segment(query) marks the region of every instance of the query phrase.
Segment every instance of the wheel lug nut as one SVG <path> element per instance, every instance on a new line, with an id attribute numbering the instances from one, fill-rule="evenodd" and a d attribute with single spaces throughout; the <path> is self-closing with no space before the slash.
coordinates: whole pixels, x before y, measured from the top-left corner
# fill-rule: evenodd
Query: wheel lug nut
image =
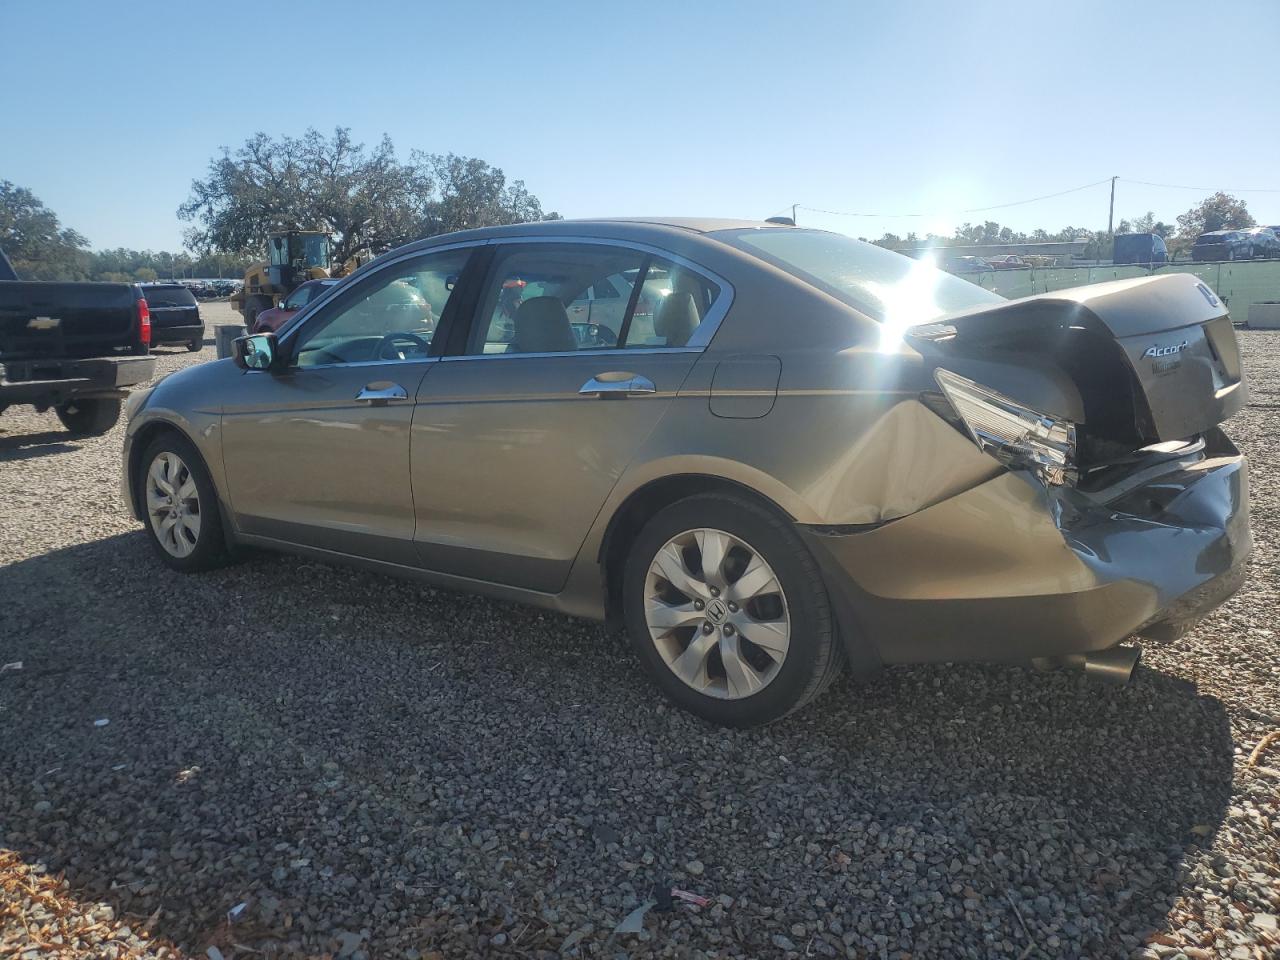
<path id="1" fill-rule="evenodd" d="M 736 603 L 732 602 L 728 602 L 728 610 L 732 613 L 736 613 L 739 609 Z"/>
<path id="2" fill-rule="evenodd" d="M 704 621 L 702 628 L 702 632 L 706 634 L 710 634 L 713 630 L 713 625 L 708 621 Z"/>
<path id="3" fill-rule="evenodd" d="M 713 598 L 718 597 L 720 592 L 718 588 L 712 586 L 710 589 L 710 593 Z"/>
<path id="4" fill-rule="evenodd" d="M 725 634 L 731 636 L 735 633 L 735 629 L 732 624 L 727 623 L 723 626 L 723 630 Z"/>
<path id="5" fill-rule="evenodd" d="M 694 608 L 699 611 L 703 610 L 705 606 L 705 602 L 700 599 L 696 599 L 694 602 Z"/>

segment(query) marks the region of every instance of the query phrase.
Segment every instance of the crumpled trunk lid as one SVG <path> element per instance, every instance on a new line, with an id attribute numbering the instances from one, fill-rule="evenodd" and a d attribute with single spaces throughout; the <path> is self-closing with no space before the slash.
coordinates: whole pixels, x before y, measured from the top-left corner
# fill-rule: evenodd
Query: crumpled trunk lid
<path id="1" fill-rule="evenodd" d="M 1239 411 L 1247 400 L 1238 347 L 1225 304 L 1192 274 L 1170 274 L 1068 289 L 947 315 L 922 328 L 915 345 L 925 357 L 1044 412 L 1079 424 L 1082 460 L 1096 462 L 1153 444 L 1187 439 L 1208 431 Z"/>

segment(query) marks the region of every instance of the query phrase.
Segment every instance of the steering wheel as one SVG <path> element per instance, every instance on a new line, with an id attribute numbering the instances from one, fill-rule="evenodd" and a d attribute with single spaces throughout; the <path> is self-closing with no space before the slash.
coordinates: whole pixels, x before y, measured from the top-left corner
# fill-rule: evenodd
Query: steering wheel
<path id="1" fill-rule="evenodd" d="M 598 324 L 588 324 L 586 332 L 587 346 L 598 347 L 617 347 L 617 334 L 608 327 Z"/>
<path id="2" fill-rule="evenodd" d="M 415 348 L 417 353 L 424 356 L 429 352 L 430 341 L 416 334 L 405 331 L 389 333 L 383 337 L 378 346 L 375 354 L 377 359 L 388 360 L 407 360 L 404 349 L 396 347 L 396 343 L 409 343 Z"/>

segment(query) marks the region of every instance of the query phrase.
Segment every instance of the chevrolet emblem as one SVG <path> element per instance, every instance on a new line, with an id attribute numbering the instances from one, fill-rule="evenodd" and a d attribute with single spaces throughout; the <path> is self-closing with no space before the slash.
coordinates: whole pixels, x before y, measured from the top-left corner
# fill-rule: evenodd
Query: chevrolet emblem
<path id="1" fill-rule="evenodd" d="M 29 329 L 42 331 L 53 329 L 60 325 L 60 319 L 46 316 L 39 316 L 30 320 L 27 325 Z"/>

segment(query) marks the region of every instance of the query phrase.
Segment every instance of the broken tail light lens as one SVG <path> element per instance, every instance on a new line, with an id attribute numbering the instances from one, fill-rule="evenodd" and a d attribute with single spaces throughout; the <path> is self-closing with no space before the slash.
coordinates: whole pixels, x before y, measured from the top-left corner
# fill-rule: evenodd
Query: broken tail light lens
<path id="1" fill-rule="evenodd" d="M 1010 468 L 1031 470 L 1047 483 L 1062 484 L 1075 479 L 1076 427 L 1074 423 L 1043 414 L 993 390 L 945 369 L 937 369 L 935 379 L 979 448 Z"/>

